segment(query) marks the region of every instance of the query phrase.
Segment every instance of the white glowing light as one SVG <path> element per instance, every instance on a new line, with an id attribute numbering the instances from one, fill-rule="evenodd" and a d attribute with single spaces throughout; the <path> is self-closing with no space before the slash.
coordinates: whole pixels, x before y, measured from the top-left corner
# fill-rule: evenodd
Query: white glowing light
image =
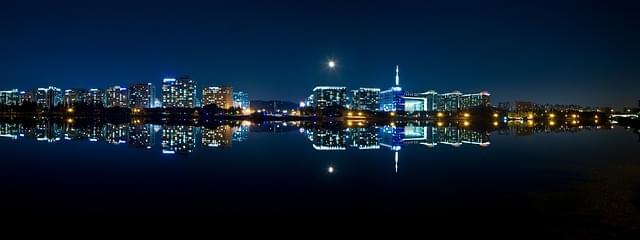
<path id="1" fill-rule="evenodd" d="M 395 84 L 397 86 L 399 86 L 399 65 L 397 65 L 396 68 Z"/>
<path id="2" fill-rule="evenodd" d="M 332 60 L 331 59 L 328 63 L 328 66 L 331 68 L 335 68 L 336 64 L 336 62 Z"/>

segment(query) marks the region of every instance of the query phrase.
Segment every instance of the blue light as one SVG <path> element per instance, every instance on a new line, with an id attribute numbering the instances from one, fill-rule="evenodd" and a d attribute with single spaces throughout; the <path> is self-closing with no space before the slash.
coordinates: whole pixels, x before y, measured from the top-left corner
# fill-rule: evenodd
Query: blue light
<path id="1" fill-rule="evenodd" d="M 162 150 L 162 154 L 175 154 L 175 151 L 167 150 Z"/>

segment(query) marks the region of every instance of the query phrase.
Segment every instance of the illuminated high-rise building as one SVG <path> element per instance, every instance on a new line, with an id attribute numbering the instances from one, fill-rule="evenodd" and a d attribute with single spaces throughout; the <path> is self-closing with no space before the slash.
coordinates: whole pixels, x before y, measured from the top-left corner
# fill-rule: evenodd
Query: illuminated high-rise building
<path id="1" fill-rule="evenodd" d="M 448 112 L 455 112 L 459 110 L 460 108 L 460 100 L 463 94 L 459 91 L 455 91 L 450 93 L 446 93 L 438 95 L 436 103 L 437 105 L 437 111 Z"/>
<path id="2" fill-rule="evenodd" d="M 90 89 L 86 94 L 84 98 L 84 100 L 86 104 L 94 107 L 103 106 L 105 105 L 105 97 L 103 91 L 102 91 L 98 89 Z"/>
<path id="3" fill-rule="evenodd" d="M 312 107 L 323 108 L 334 106 L 346 106 L 347 100 L 346 87 L 324 86 L 318 86 L 313 89 L 312 100 L 308 102 L 310 103 Z"/>
<path id="4" fill-rule="evenodd" d="M 405 100 L 405 111 L 410 112 L 424 111 L 429 112 L 437 111 L 442 112 L 455 112 L 461 110 L 477 107 L 488 107 L 490 104 L 490 94 L 487 92 L 482 92 L 474 94 L 466 94 L 456 91 L 449 93 L 439 94 L 434 91 L 428 91 L 423 93 L 418 93 L 406 94 L 404 98 Z"/>
<path id="5" fill-rule="evenodd" d="M 395 86 L 394 86 L 387 90 L 380 92 L 380 105 L 379 110 L 387 112 L 404 111 L 405 107 L 404 91 L 402 89 L 399 84 L 399 66 L 396 66 Z"/>
<path id="6" fill-rule="evenodd" d="M 72 107 L 85 102 L 85 98 L 87 94 L 87 90 L 77 89 L 68 89 L 64 91 L 63 101 L 63 105 L 66 107 Z"/>
<path id="7" fill-rule="evenodd" d="M 233 106 L 236 108 L 244 109 L 248 109 L 250 107 L 250 103 L 248 94 L 244 92 L 240 91 L 236 92 L 233 92 Z"/>
<path id="8" fill-rule="evenodd" d="M 129 88 L 129 107 L 132 108 L 146 109 L 156 107 L 154 106 L 155 92 L 155 87 L 150 83 L 140 83 L 138 84 L 132 84 Z"/>
<path id="9" fill-rule="evenodd" d="M 27 103 L 31 103 L 36 102 L 35 97 L 35 93 L 32 91 L 23 91 L 19 92 L 19 100 L 20 104 Z"/>
<path id="10" fill-rule="evenodd" d="M 490 95 L 488 92 L 484 91 L 483 92 L 472 94 L 465 94 L 460 97 L 460 101 L 459 105 L 460 109 L 467 109 L 477 107 L 488 107 L 490 104 Z"/>
<path id="11" fill-rule="evenodd" d="M 17 89 L 13 89 L 13 90 L 0 91 L 0 105 L 11 106 L 15 106 L 20 105 L 20 95 Z"/>
<path id="12" fill-rule="evenodd" d="M 214 86 L 211 86 L 203 88 L 202 98 L 202 102 L 203 106 L 211 105 L 215 105 L 220 108 L 224 109 L 228 109 L 234 106 L 234 101 L 233 90 L 231 86 L 219 86 L 221 87 Z"/>
<path id="13" fill-rule="evenodd" d="M 119 107 L 124 108 L 128 107 L 128 92 L 127 88 L 124 88 L 119 86 L 115 86 L 106 89 L 105 94 L 106 103 L 106 107 Z"/>
<path id="14" fill-rule="evenodd" d="M 173 78 L 164 78 L 162 86 L 162 104 L 164 108 L 194 108 L 196 103 L 196 83 L 190 76 L 185 75 L 177 79 Z"/>
<path id="15" fill-rule="evenodd" d="M 42 109 L 52 110 L 54 108 L 62 103 L 63 96 L 62 91 L 58 88 L 51 86 L 47 88 L 38 88 L 36 94 L 36 98 L 37 106 Z"/>
<path id="16" fill-rule="evenodd" d="M 434 91 L 428 91 L 421 93 L 405 93 L 405 111 L 410 112 L 416 112 L 420 111 L 429 112 L 436 111 L 437 107 L 438 93 Z"/>
<path id="17" fill-rule="evenodd" d="M 365 110 L 374 111 L 379 108 L 380 94 L 380 89 L 376 88 L 358 88 L 360 89 L 351 90 L 350 105 L 350 109 Z"/>
<path id="18" fill-rule="evenodd" d="M 304 106 L 307 107 L 311 107 L 315 106 L 314 100 L 314 96 L 315 95 L 311 94 L 305 99 L 304 104 Z"/>

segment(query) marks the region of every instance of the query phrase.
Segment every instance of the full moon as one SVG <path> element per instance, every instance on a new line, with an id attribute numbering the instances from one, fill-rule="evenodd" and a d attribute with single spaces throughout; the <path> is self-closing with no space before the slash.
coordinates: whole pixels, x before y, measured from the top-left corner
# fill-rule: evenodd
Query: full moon
<path id="1" fill-rule="evenodd" d="M 336 62 L 332 60 L 328 62 L 328 66 L 331 68 L 335 68 L 336 63 L 334 63 Z"/>

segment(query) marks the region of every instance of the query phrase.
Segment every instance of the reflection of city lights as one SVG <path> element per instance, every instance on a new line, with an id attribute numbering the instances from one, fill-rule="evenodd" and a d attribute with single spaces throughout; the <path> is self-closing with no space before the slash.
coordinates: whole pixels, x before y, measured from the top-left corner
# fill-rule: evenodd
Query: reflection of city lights
<path id="1" fill-rule="evenodd" d="M 549 125 L 554 126 L 555 124 L 555 122 L 554 121 L 551 121 L 550 120 Z"/>
<path id="2" fill-rule="evenodd" d="M 437 126 L 440 127 L 441 127 L 445 124 L 442 122 L 437 122 Z"/>
<path id="3" fill-rule="evenodd" d="M 465 113 L 462 115 L 466 118 L 467 118 L 471 115 L 469 113 Z"/>
<path id="4" fill-rule="evenodd" d="M 70 118 L 68 120 L 67 118 L 67 123 L 73 123 L 74 121 L 74 119 Z"/>
<path id="5" fill-rule="evenodd" d="M 577 124 L 577 121 L 573 120 L 572 123 L 572 124 L 576 125 L 574 124 Z"/>
<path id="6" fill-rule="evenodd" d="M 555 116 L 556 115 L 552 113 L 548 116 L 551 118 L 554 118 Z"/>
<path id="7" fill-rule="evenodd" d="M 353 113 L 352 112 L 348 112 L 348 116 L 353 116 Z"/>
<path id="8" fill-rule="evenodd" d="M 465 121 L 463 122 L 464 126 L 468 126 L 471 124 L 467 121 Z"/>
<path id="9" fill-rule="evenodd" d="M 362 116 L 364 114 L 362 112 L 358 112 L 358 116 Z"/>
<path id="10" fill-rule="evenodd" d="M 437 112 L 437 117 L 442 117 L 445 115 L 443 113 L 439 112 L 438 114 Z"/>
<path id="11" fill-rule="evenodd" d="M 74 111 L 74 109 L 72 108 L 68 108 L 67 111 L 69 113 L 73 113 Z"/>

